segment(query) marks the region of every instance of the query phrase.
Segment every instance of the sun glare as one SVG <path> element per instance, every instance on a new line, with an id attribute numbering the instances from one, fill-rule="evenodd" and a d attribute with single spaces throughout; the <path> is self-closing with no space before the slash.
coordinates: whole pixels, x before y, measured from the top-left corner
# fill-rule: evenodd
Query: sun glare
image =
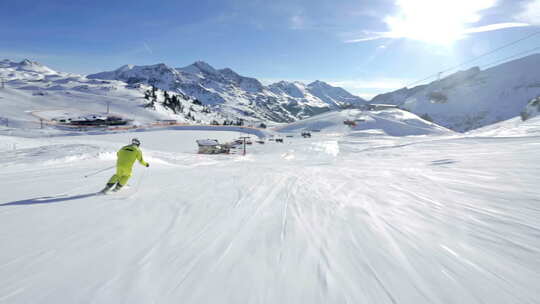
<path id="1" fill-rule="evenodd" d="M 386 18 L 385 21 L 390 29 L 389 36 L 395 38 L 409 38 L 435 44 L 449 45 L 465 36 L 467 26 L 480 20 L 481 16 L 479 12 L 495 5 L 496 0 L 397 0 L 397 4 L 400 10 L 396 15 Z"/>

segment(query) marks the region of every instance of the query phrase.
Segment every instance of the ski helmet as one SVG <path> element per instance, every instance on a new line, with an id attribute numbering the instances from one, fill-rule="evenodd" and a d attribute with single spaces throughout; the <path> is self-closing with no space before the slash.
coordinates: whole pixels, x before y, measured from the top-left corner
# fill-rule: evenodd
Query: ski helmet
<path id="1" fill-rule="evenodd" d="M 140 146 L 140 144 L 141 144 L 139 139 L 137 138 L 133 138 L 132 140 L 132 144 L 137 145 L 135 146 Z"/>

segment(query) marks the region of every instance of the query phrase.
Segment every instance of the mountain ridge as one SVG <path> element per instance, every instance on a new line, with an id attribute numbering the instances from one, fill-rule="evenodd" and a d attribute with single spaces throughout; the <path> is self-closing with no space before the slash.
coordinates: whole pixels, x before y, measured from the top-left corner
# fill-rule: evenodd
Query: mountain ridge
<path id="1" fill-rule="evenodd" d="M 442 126 L 461 132 L 467 131 L 485 126 L 518 116 L 530 100 L 540 96 L 540 54 L 533 54 L 528 56 L 517 59 L 483 70 L 478 67 L 474 67 L 454 73 L 437 81 L 411 88 L 405 88 L 375 96 L 369 103 L 392 104 L 421 116 L 428 117 L 434 122 Z"/>
<path id="2" fill-rule="evenodd" d="M 334 87 L 321 81 L 315 81 L 307 85 L 299 82 L 292 82 L 282 81 L 266 86 L 255 78 L 242 76 L 229 68 L 217 69 L 203 61 L 198 61 L 187 66 L 178 68 L 170 67 L 164 64 L 142 66 L 130 65 L 125 65 L 116 70 L 87 75 L 91 79 L 121 80 L 131 84 L 142 83 L 153 85 L 161 89 L 181 93 L 201 101 L 202 103 L 222 112 L 233 113 L 247 119 L 253 119 L 268 120 L 276 122 L 290 122 L 328 111 L 342 108 L 351 105 L 365 105 L 367 101 L 340 88 Z"/>
<path id="3" fill-rule="evenodd" d="M 519 116 L 531 100 L 540 96 L 540 54 L 534 54 L 482 70 L 476 67 L 457 72 L 430 83 L 378 95 L 368 102 L 338 87 L 334 87 L 320 80 L 306 84 L 296 81 L 280 81 L 265 86 L 255 78 L 242 76 L 229 68 L 216 69 L 202 60 L 184 67 L 174 68 L 163 63 L 141 66 L 127 64 L 113 71 L 94 74 L 86 76 L 55 71 L 40 63 L 26 59 L 20 62 L 0 59 L 0 68 L 5 68 L 2 82 L 39 95 L 66 90 L 103 92 L 112 92 L 121 87 L 139 88 L 148 84 L 184 96 L 189 100 L 198 100 L 225 119 L 234 120 L 240 119 L 253 122 L 292 122 L 333 110 L 339 110 L 349 105 L 361 108 L 368 104 L 392 104 L 454 131 L 464 132 Z M 43 86 L 37 85 L 43 81 Z"/>

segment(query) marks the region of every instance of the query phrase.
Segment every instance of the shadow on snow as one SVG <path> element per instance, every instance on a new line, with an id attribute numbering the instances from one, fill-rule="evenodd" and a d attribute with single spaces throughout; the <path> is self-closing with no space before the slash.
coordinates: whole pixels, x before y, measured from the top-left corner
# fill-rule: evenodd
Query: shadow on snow
<path id="1" fill-rule="evenodd" d="M 54 197 L 49 196 L 47 197 L 41 197 L 37 198 L 27 199 L 16 201 L 0 204 L 0 206 L 4 206 L 25 205 L 39 204 L 56 203 L 66 201 L 81 199 L 97 195 L 99 193 L 90 193 L 71 196 L 63 195 L 58 196 Z"/>

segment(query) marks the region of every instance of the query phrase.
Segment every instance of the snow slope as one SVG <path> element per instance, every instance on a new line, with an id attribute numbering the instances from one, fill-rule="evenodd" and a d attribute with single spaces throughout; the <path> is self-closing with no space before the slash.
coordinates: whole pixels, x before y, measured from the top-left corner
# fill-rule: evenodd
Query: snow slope
<path id="1" fill-rule="evenodd" d="M 540 251 L 539 125 L 517 137 L 489 137 L 487 132 L 458 137 L 444 132 L 422 136 L 358 136 L 328 128 L 308 139 L 286 137 L 284 144 L 269 142 L 248 147 L 248 155 L 197 155 L 195 138 L 233 139 L 238 133 L 167 130 L 137 133 L 150 169 L 136 164 L 129 188 L 111 196 L 95 196 L 113 170 L 83 178 L 87 174 L 114 165 L 114 151 L 130 140 L 134 133 L 28 139 L 0 135 L 0 189 L 0 303 L 415 303 L 537 303 L 540 296 Z M 373 113 L 369 115 L 378 125 L 391 114 Z M 347 111 L 321 117 L 327 122 Z"/>
<path id="2" fill-rule="evenodd" d="M 540 116 L 536 116 L 523 121 L 520 117 L 516 117 L 508 120 L 491 125 L 481 128 L 465 133 L 466 135 L 477 136 L 509 137 L 537 136 L 539 135 L 540 129 Z"/>
<path id="3" fill-rule="evenodd" d="M 337 134 L 343 134 L 359 136 L 384 135 L 397 136 L 449 134 L 450 135 L 453 131 L 424 120 L 412 113 L 398 109 L 391 109 L 379 111 L 363 111 L 355 109 L 348 109 L 350 110 L 335 111 L 323 114 L 293 123 L 279 129 L 280 132 L 297 132 L 313 130 L 320 130 Z M 351 121 L 355 122 L 356 126 L 349 126 L 344 124 L 345 121 Z"/>
<path id="4" fill-rule="evenodd" d="M 540 97 L 540 54 L 535 54 L 526 57 L 508 62 L 482 71 L 478 68 L 472 68 L 468 70 L 455 73 L 438 81 L 425 85 L 409 89 L 405 88 L 394 92 L 380 95 L 371 100 L 371 103 L 380 103 L 395 104 L 418 115 L 428 115 L 436 123 L 451 129 L 462 132 L 481 127 L 518 116 L 532 98 Z"/>

